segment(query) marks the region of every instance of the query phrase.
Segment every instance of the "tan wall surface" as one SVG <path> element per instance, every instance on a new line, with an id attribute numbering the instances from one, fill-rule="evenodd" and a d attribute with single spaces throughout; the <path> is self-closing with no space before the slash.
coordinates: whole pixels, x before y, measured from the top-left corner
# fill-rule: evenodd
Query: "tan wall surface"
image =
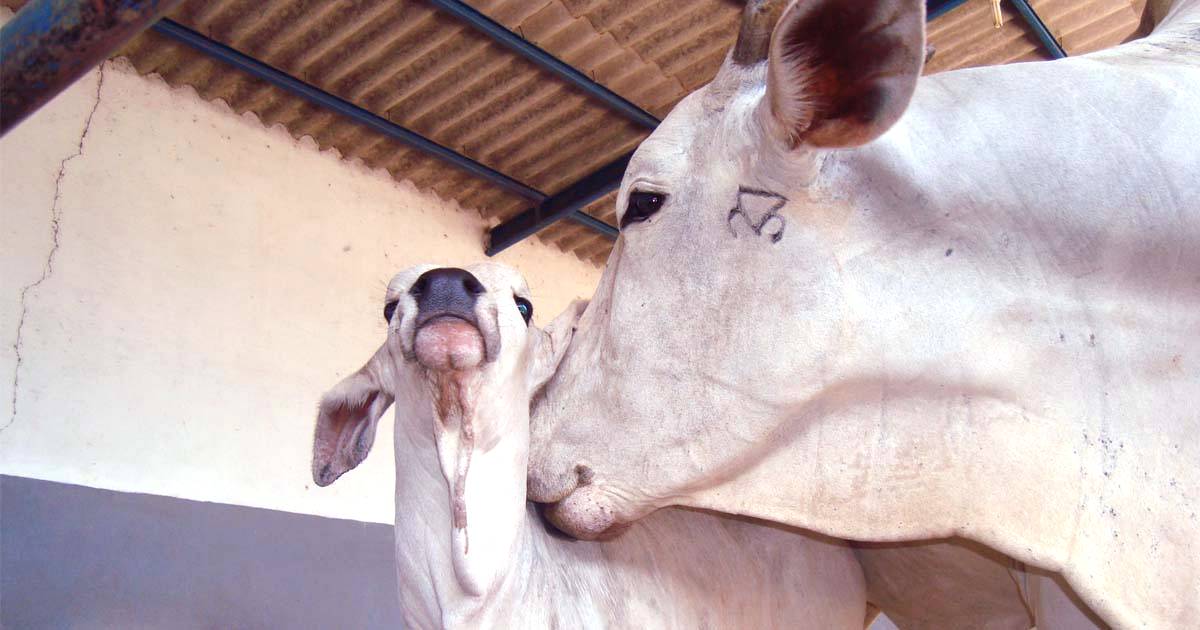
<path id="1" fill-rule="evenodd" d="M 309 469 L 312 424 L 318 395 L 367 359 L 384 335 L 381 292 L 393 272 L 420 262 L 459 264 L 482 259 L 483 222 L 478 215 L 289 137 L 281 128 L 264 129 L 254 116 L 236 116 L 223 105 L 203 102 L 189 89 L 173 90 L 157 79 L 140 78 L 120 60 L 92 73 L 0 141 L 0 404 L 0 473 L 92 486 L 380 522 L 393 521 L 391 427 L 382 422 L 375 454 L 331 489 L 312 486 Z M 540 322 L 546 322 L 573 298 L 590 296 L 601 270 L 570 256 L 528 240 L 498 258 L 526 272 Z"/>

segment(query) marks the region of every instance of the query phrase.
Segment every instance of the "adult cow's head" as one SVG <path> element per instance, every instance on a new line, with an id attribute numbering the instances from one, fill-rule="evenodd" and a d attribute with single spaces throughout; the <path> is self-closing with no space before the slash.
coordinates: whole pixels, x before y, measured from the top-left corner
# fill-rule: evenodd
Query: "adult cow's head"
<path id="1" fill-rule="evenodd" d="M 804 422 L 838 397 L 838 354 L 853 334 L 842 324 L 846 300 L 834 248 L 854 206 L 834 185 L 838 151 L 869 144 L 887 131 L 903 114 L 913 94 L 924 58 L 924 6 L 920 0 L 801 0 L 783 7 L 765 1 L 748 4 L 737 44 L 712 83 L 684 99 L 634 154 L 617 199 L 622 234 L 566 359 L 535 411 L 531 499 L 556 503 L 550 517 L 573 535 L 592 539 L 666 504 L 686 504 L 738 511 L 740 498 L 731 483 L 775 446 L 780 422 Z"/>

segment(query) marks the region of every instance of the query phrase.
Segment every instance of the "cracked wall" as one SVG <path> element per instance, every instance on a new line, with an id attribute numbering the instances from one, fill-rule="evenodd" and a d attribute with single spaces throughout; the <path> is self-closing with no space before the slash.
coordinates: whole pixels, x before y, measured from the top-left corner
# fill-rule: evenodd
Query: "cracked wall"
<path id="1" fill-rule="evenodd" d="M 391 428 L 381 426 L 376 453 L 335 487 L 312 488 L 309 464 L 312 423 L 319 394 L 367 360 L 385 334 L 379 306 L 386 282 L 395 271 L 423 261 L 462 264 L 482 258 L 483 223 L 478 215 L 293 139 L 280 128 L 264 129 L 254 116 L 236 116 L 222 104 L 202 102 L 191 89 L 173 90 L 156 78 L 141 78 L 119 60 L 92 72 L 0 142 L 0 383 L 0 473 L 98 487 L 381 522 L 393 520 Z M 542 324 L 577 297 L 590 295 L 601 271 L 555 250 L 528 241 L 499 257 L 527 273 Z M 15 346 L 18 326 L 21 330 L 19 371 Z"/>
<path id="2" fill-rule="evenodd" d="M 14 324 L 13 341 L 10 345 L 12 356 L 12 372 L 9 417 L 7 422 L 0 423 L 0 434 L 16 420 L 19 413 L 20 378 L 23 361 L 24 335 L 30 304 L 38 289 L 53 273 L 55 259 L 61 243 L 62 185 L 70 162 L 82 156 L 84 144 L 89 133 L 92 120 L 99 106 L 104 74 L 102 67 L 96 70 L 96 86 L 91 107 L 84 118 L 76 150 L 62 159 L 55 175 L 52 193 L 50 198 L 47 222 L 50 243 L 40 273 L 31 282 L 20 287 L 13 314 Z"/>

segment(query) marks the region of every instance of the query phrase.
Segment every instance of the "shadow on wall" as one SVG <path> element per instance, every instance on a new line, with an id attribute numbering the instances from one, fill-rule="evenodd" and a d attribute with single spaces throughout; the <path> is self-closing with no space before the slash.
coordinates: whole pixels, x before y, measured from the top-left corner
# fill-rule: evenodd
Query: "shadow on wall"
<path id="1" fill-rule="evenodd" d="M 141 494 L 123 493 L 0 475 L 0 591 L 3 595 L 0 627 L 16 629 L 61 628 L 399 628 L 400 623 L 390 526 Z"/>
<path id="2" fill-rule="evenodd" d="M 0 628 L 69 628 L 347 628 L 401 628 L 394 568 L 392 526 L 143 494 L 127 493 L 0 475 Z M 895 626 L 881 615 L 869 630 L 895 630 Z"/>

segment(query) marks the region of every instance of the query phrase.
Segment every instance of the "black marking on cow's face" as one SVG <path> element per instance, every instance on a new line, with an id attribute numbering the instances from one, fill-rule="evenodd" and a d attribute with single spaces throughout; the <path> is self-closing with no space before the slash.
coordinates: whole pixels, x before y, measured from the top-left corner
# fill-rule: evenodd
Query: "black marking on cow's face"
<path id="1" fill-rule="evenodd" d="M 739 186 L 736 206 L 730 210 L 727 216 L 727 224 L 733 236 L 737 238 L 738 234 L 734 222 L 735 218 L 741 216 L 756 236 L 767 236 L 772 243 L 777 243 L 782 239 L 786 224 L 786 219 L 777 212 L 789 201 L 785 196 L 773 192 Z M 750 199 L 766 199 L 767 207 L 766 211 L 759 214 L 751 207 Z M 776 227 L 772 232 L 771 227 Z"/>

